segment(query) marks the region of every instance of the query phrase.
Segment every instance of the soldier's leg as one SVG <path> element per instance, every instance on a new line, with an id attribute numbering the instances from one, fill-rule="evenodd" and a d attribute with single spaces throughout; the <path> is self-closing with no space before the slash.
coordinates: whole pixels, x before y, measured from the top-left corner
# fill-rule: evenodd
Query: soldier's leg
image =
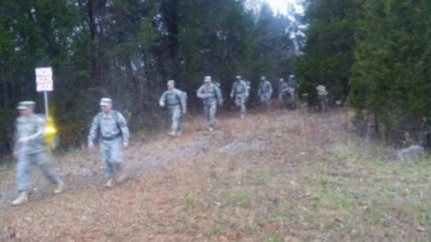
<path id="1" fill-rule="evenodd" d="M 122 158 L 123 154 L 122 149 L 122 141 L 120 140 L 114 140 L 116 141 L 112 141 L 111 146 L 110 153 L 110 157 L 109 161 L 112 168 L 113 174 L 114 175 L 121 171 L 123 167 L 122 162 Z"/>
<path id="2" fill-rule="evenodd" d="M 262 94 L 261 93 L 260 100 L 261 105 L 265 106 L 266 104 L 265 96 L 266 95 Z"/>
<path id="3" fill-rule="evenodd" d="M 265 102 L 267 109 L 270 105 L 270 101 L 271 102 L 269 94 L 266 94 L 265 97 Z"/>
<path id="4" fill-rule="evenodd" d="M 210 119 L 210 108 L 211 106 L 207 104 L 204 104 L 204 114 L 207 121 L 211 120 Z"/>
<path id="5" fill-rule="evenodd" d="M 214 127 L 215 126 L 216 118 L 217 105 L 214 101 L 214 103 L 210 105 L 209 112 L 209 123 L 210 127 Z"/>
<path id="6" fill-rule="evenodd" d="M 242 95 L 240 99 L 241 111 L 240 109 L 241 115 L 245 115 L 246 111 L 245 97 L 243 96 Z"/>
<path id="7" fill-rule="evenodd" d="M 18 157 L 18 161 L 16 167 L 16 168 L 17 190 L 20 192 L 29 190 L 30 186 L 29 181 L 29 175 L 32 169 L 33 165 L 33 163 L 30 156 L 26 154 L 19 154 Z"/>
<path id="8" fill-rule="evenodd" d="M 178 106 L 176 106 L 172 112 L 172 122 L 171 131 L 176 132 L 177 132 L 181 129 L 180 125 L 181 113 L 181 108 Z"/>
<path id="9" fill-rule="evenodd" d="M 114 174 L 114 171 L 110 161 L 111 157 L 110 156 L 110 148 L 111 148 L 109 143 L 104 141 L 101 141 L 100 144 L 100 152 L 101 158 L 103 161 L 105 165 L 105 176 L 109 179 L 113 178 Z"/>
<path id="10" fill-rule="evenodd" d="M 281 108 L 284 108 L 285 104 L 284 106 L 284 100 L 283 93 L 279 93 L 278 98 L 279 104 Z"/>
<path id="11" fill-rule="evenodd" d="M 48 152 L 40 152 L 38 153 L 33 155 L 33 157 L 37 165 L 48 180 L 55 184 L 57 184 L 62 181 L 61 180 L 58 174 L 54 170 L 51 165 L 51 161 Z"/>

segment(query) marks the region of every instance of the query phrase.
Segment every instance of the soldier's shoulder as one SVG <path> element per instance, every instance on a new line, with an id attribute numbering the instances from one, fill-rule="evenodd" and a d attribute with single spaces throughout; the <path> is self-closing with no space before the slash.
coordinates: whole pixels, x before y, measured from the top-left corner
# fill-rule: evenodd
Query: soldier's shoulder
<path id="1" fill-rule="evenodd" d="M 24 117 L 20 116 L 19 115 L 16 119 L 16 123 L 19 123 L 24 121 Z"/>
<path id="2" fill-rule="evenodd" d="M 32 120 L 39 122 L 45 122 L 46 118 L 45 115 L 41 114 L 33 114 L 32 116 Z"/>

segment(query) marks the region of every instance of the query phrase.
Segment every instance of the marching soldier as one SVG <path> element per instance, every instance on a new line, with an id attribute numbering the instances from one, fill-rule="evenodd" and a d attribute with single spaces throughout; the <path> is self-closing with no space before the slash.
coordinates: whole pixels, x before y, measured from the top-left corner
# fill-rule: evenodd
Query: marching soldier
<path id="1" fill-rule="evenodd" d="M 16 174 L 17 180 L 17 187 L 20 195 L 11 204 L 15 206 L 28 202 L 28 194 L 30 187 L 29 180 L 29 176 L 32 170 L 33 166 L 38 166 L 46 178 L 52 183 L 56 185 L 56 189 L 53 192 L 57 194 L 62 192 L 64 187 L 64 183 L 53 169 L 50 163 L 50 157 L 45 140 L 45 120 L 34 113 L 35 102 L 31 101 L 21 101 L 17 108 L 20 112 L 20 115 L 16 121 L 15 142 L 13 156 L 17 158 Z"/>
<path id="2" fill-rule="evenodd" d="M 197 97 L 203 100 L 204 111 L 205 115 L 206 118 L 209 123 L 209 131 L 213 131 L 214 129 L 216 119 L 215 118 L 217 109 L 217 105 L 220 106 L 222 105 L 223 101 L 220 88 L 216 85 L 212 83 L 211 78 L 210 76 L 206 76 L 204 80 L 204 84 L 197 90 Z"/>
<path id="3" fill-rule="evenodd" d="M 268 80 L 267 81 L 265 76 L 262 76 L 259 84 L 258 95 L 260 99 L 261 104 L 266 107 L 268 108 L 270 106 L 272 93 L 273 91 L 271 83 Z"/>
<path id="4" fill-rule="evenodd" d="M 88 137 L 88 145 L 90 149 L 94 149 L 94 142 L 98 137 L 99 141 L 100 151 L 101 157 L 105 165 L 106 176 L 108 180 L 105 186 L 109 188 L 113 186 L 115 182 L 121 182 L 127 177 L 124 171 L 122 161 L 122 149 L 128 147 L 129 137 L 129 131 L 126 120 L 121 113 L 112 109 L 112 100 L 109 98 L 101 98 L 100 105 L 102 111 L 97 114 L 94 118 L 91 125 Z"/>
<path id="5" fill-rule="evenodd" d="M 249 95 L 248 88 L 246 82 L 242 79 L 240 75 L 237 75 L 235 81 L 232 86 L 232 91 L 231 89 L 230 97 L 235 100 L 235 105 L 239 107 L 240 107 L 241 118 L 245 118 L 246 109 L 246 105 L 245 103 Z"/>
<path id="6" fill-rule="evenodd" d="M 171 129 L 170 135 L 172 136 L 181 135 L 181 114 L 186 114 L 186 106 L 185 93 L 175 88 L 175 81 L 169 80 L 167 83 L 167 90 L 162 95 L 159 101 L 159 105 L 162 107 L 167 107 L 168 111 L 171 116 L 172 120 Z"/>

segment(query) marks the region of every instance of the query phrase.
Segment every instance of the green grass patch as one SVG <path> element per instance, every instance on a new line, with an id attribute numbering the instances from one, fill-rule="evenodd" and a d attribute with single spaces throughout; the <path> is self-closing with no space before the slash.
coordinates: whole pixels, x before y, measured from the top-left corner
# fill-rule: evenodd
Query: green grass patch
<path id="1" fill-rule="evenodd" d="M 266 237 L 264 241 L 267 242 L 284 242 L 284 238 L 282 236 L 274 234 L 273 234 L 266 236 Z"/>
<path id="2" fill-rule="evenodd" d="M 183 197 L 182 202 L 186 209 L 192 209 L 196 207 L 199 199 L 198 198 L 196 195 L 192 194 L 187 194 Z"/>
<path id="3" fill-rule="evenodd" d="M 250 178 L 252 182 L 261 185 L 268 184 L 273 176 L 270 172 L 258 171 L 254 172 L 252 172 L 249 174 L 249 178 Z"/>
<path id="4" fill-rule="evenodd" d="M 344 192 L 340 192 L 328 189 L 321 189 L 317 194 L 316 200 L 317 199 L 318 200 L 318 204 L 320 208 L 336 211 L 346 211 L 357 208 L 357 201 L 354 197 L 349 194 Z"/>
<path id="5" fill-rule="evenodd" d="M 249 208 L 252 204 L 252 198 L 253 198 L 250 192 L 243 189 L 235 189 L 235 190 L 228 193 L 225 198 L 227 204 L 231 206 L 241 207 L 245 208 Z"/>

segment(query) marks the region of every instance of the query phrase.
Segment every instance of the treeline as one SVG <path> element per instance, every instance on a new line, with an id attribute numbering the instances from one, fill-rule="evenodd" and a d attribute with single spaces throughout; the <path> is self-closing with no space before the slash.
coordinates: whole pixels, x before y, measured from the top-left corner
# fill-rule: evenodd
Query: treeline
<path id="1" fill-rule="evenodd" d="M 35 67 L 52 66 L 54 71 L 55 90 L 50 96 L 50 106 L 62 137 L 63 145 L 79 144 L 87 131 L 89 121 L 98 109 L 98 99 L 104 95 L 114 98 L 116 108 L 128 113 L 132 127 L 139 127 L 144 122 L 150 123 L 157 115 L 157 100 L 168 79 L 175 79 L 180 87 L 193 96 L 204 75 L 210 75 L 228 89 L 236 74 L 241 74 L 255 84 L 261 74 L 274 79 L 280 76 L 287 76 L 290 72 L 288 67 L 295 52 L 294 44 L 290 37 L 290 31 L 294 26 L 287 17 L 275 16 L 267 5 L 262 5 L 258 11 L 248 9 L 244 1 L 232 0 L 144 0 L 22 0 L 18 1 L 0 0 L 0 122 L 1 152 L 9 151 L 17 102 L 24 99 L 32 99 L 38 102 L 38 110 L 43 111 L 43 96 L 35 92 Z"/>
<path id="2" fill-rule="evenodd" d="M 309 25 L 307 32 L 307 41 L 302 54 L 297 62 L 295 71 L 300 81 L 300 92 L 310 94 L 308 100 L 311 104 L 316 101 L 315 87 L 319 84 L 327 86 L 332 100 L 341 100 L 347 97 L 348 103 L 357 110 L 358 126 L 363 134 L 373 132 L 380 134 L 391 142 L 405 145 L 415 143 L 430 147 L 431 103 L 430 95 L 431 91 L 431 23 L 429 19 L 431 15 L 431 1 L 395 0 L 390 1 L 372 0 L 311 0 L 305 15 Z"/>

